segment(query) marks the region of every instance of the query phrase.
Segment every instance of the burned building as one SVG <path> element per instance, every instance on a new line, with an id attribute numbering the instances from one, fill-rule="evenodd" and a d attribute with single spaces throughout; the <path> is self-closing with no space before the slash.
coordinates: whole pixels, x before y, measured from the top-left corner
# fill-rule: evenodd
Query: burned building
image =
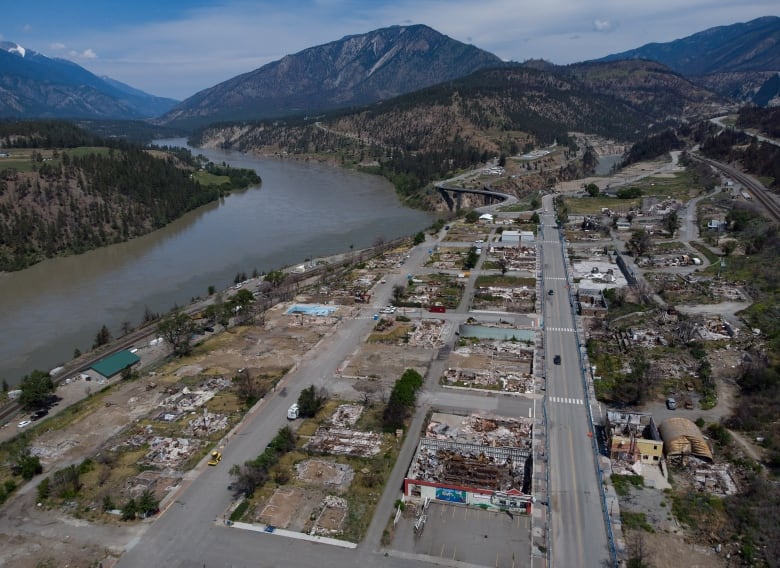
<path id="1" fill-rule="evenodd" d="M 501 420 L 490 420 L 491 428 L 502 434 L 493 442 L 487 438 L 484 431 L 485 419 L 480 419 L 477 423 L 467 418 L 456 434 L 451 436 L 442 434 L 443 425 L 433 428 L 440 433 L 438 437 L 427 437 L 421 439 L 404 482 L 404 492 L 408 497 L 474 505 L 500 509 L 529 510 L 531 501 L 531 477 L 532 463 L 530 445 L 531 426 L 519 429 L 529 436 L 521 448 L 515 434 L 502 432 Z M 474 429 L 476 443 L 465 441 L 473 423 L 480 427 Z"/>
<path id="2" fill-rule="evenodd" d="M 659 464 L 663 455 L 663 443 L 657 427 L 651 415 L 642 413 L 608 411 L 606 423 L 607 439 L 611 459 L 625 461 L 632 464 L 638 462 L 645 464 Z"/>

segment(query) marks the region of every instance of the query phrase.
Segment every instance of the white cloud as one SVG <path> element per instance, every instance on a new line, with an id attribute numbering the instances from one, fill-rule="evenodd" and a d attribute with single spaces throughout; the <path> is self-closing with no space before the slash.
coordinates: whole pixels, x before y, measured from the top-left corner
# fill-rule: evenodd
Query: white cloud
<path id="1" fill-rule="evenodd" d="M 98 57 L 96 52 L 92 48 L 88 48 L 81 52 L 78 52 L 74 50 L 69 51 L 68 54 L 71 58 L 82 60 L 86 60 L 95 59 Z"/>
<path id="2" fill-rule="evenodd" d="M 391 25 L 425 24 L 457 40 L 485 49 L 505 60 L 521 61 L 532 58 L 542 58 L 560 64 L 591 59 L 641 46 L 646 43 L 670 41 L 715 26 L 749 20 L 764 15 L 780 13 L 776 0 L 660 0 L 642 4 L 623 0 L 601 0 L 597 3 L 578 0 L 549 0 L 519 5 L 517 0 L 386 0 L 382 1 L 348 0 L 300 0 L 291 4 L 268 0 L 221 0 L 220 5 L 192 9 L 178 19 L 104 29 L 79 29 L 71 36 L 60 37 L 65 43 L 93 46 L 79 55 L 97 75 L 108 75 L 154 94 L 182 98 L 297 51 L 352 35 Z"/>
<path id="3" fill-rule="evenodd" d="M 62 43 L 56 42 L 51 44 L 50 45 L 50 49 L 58 51 L 66 48 L 66 45 Z"/>
<path id="4" fill-rule="evenodd" d="M 32 25 L 28 23 L 29 24 L 24 24 L 22 28 L 22 31 L 28 33 L 32 31 Z"/>

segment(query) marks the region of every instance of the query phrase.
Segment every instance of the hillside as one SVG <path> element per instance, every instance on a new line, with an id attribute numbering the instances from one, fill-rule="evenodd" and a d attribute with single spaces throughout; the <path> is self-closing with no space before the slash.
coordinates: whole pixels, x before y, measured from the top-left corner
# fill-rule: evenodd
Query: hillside
<path id="1" fill-rule="evenodd" d="M 177 101 L 148 94 L 112 79 L 98 77 L 75 63 L 63 59 L 51 58 L 31 50 L 26 49 L 13 42 L 0 41 L 0 118 L 24 119 L 31 118 L 141 119 L 156 116 L 171 108 Z"/>
<path id="2" fill-rule="evenodd" d="M 529 174 L 513 179 L 514 188 L 505 188 L 511 192 L 544 187 L 552 180 L 570 179 L 584 172 L 575 157 L 582 158 L 585 148 L 580 148 L 570 133 L 583 132 L 623 141 L 634 141 L 664 124 L 670 118 L 702 114 L 719 99 L 653 62 L 621 62 L 571 67 L 513 65 L 479 71 L 471 75 L 367 107 L 361 111 L 334 113 L 315 121 L 293 120 L 217 126 L 203 130 L 191 140 L 194 144 L 232 148 L 243 151 L 285 155 L 313 155 L 337 163 L 353 163 L 389 177 L 395 184 L 401 197 L 422 206 L 426 184 L 495 158 L 510 156 L 556 142 L 567 148 L 561 161 L 546 164 L 534 163 Z"/>
<path id="3" fill-rule="evenodd" d="M 188 211 L 218 198 L 226 189 L 260 182 L 256 175 L 246 176 L 242 170 L 225 171 L 217 167 L 212 174 L 223 176 L 226 186 L 201 184 L 198 180 L 200 165 L 186 151 L 168 152 L 152 151 L 122 142 L 101 140 L 67 123 L 50 122 L 0 123 L 0 263 L 0 271 L 18 270 L 49 257 L 74 254 L 140 236 L 163 226 Z"/>
<path id="4" fill-rule="evenodd" d="M 502 65 L 501 60 L 496 56 L 470 45 L 463 44 L 422 25 L 385 27 L 365 34 L 347 36 L 337 41 L 306 49 L 202 91 L 187 99 L 160 119 L 163 124 L 204 124 L 217 121 L 273 118 L 295 114 L 316 114 L 329 110 L 372 103 L 466 75 L 478 69 Z"/>
<path id="5" fill-rule="evenodd" d="M 698 83 L 725 96 L 746 100 L 751 100 L 767 81 L 780 73 L 780 17 L 768 16 L 747 22 L 711 28 L 687 37 L 664 43 L 650 43 L 635 49 L 607 56 L 597 61 L 613 61 L 629 59 L 639 59 L 656 61 L 689 78 L 695 78 Z M 763 104 L 778 93 L 776 85 L 772 95 L 763 94 L 758 104 Z"/>

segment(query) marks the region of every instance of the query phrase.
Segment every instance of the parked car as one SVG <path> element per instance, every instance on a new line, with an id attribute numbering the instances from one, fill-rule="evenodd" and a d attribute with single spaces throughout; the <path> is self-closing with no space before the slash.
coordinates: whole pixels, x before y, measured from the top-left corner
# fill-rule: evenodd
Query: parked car
<path id="1" fill-rule="evenodd" d="M 561 356 L 559 355 L 555 355 L 553 360 L 554 364 L 559 365 L 561 364 Z"/>
<path id="2" fill-rule="evenodd" d="M 215 466 L 219 464 L 222 458 L 222 454 L 218 451 L 214 450 L 211 454 L 210 460 L 208 461 L 208 465 L 211 466 Z"/>
<path id="3" fill-rule="evenodd" d="M 676 399 L 673 397 L 668 397 L 666 401 L 666 404 L 668 409 L 672 410 L 676 409 L 676 404 L 677 406 Z"/>
<path id="4" fill-rule="evenodd" d="M 33 422 L 30 420 L 24 420 L 18 423 L 18 428 L 23 428 L 31 424 Z"/>

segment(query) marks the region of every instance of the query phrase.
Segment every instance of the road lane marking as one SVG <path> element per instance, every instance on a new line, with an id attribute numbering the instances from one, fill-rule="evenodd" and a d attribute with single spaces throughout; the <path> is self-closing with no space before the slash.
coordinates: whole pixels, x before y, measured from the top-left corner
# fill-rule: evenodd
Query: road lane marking
<path id="1" fill-rule="evenodd" d="M 551 402 L 555 403 L 568 404 L 580 405 L 584 405 L 583 399 L 579 399 L 566 397 L 551 396 L 553 397 L 549 397 Z"/>

